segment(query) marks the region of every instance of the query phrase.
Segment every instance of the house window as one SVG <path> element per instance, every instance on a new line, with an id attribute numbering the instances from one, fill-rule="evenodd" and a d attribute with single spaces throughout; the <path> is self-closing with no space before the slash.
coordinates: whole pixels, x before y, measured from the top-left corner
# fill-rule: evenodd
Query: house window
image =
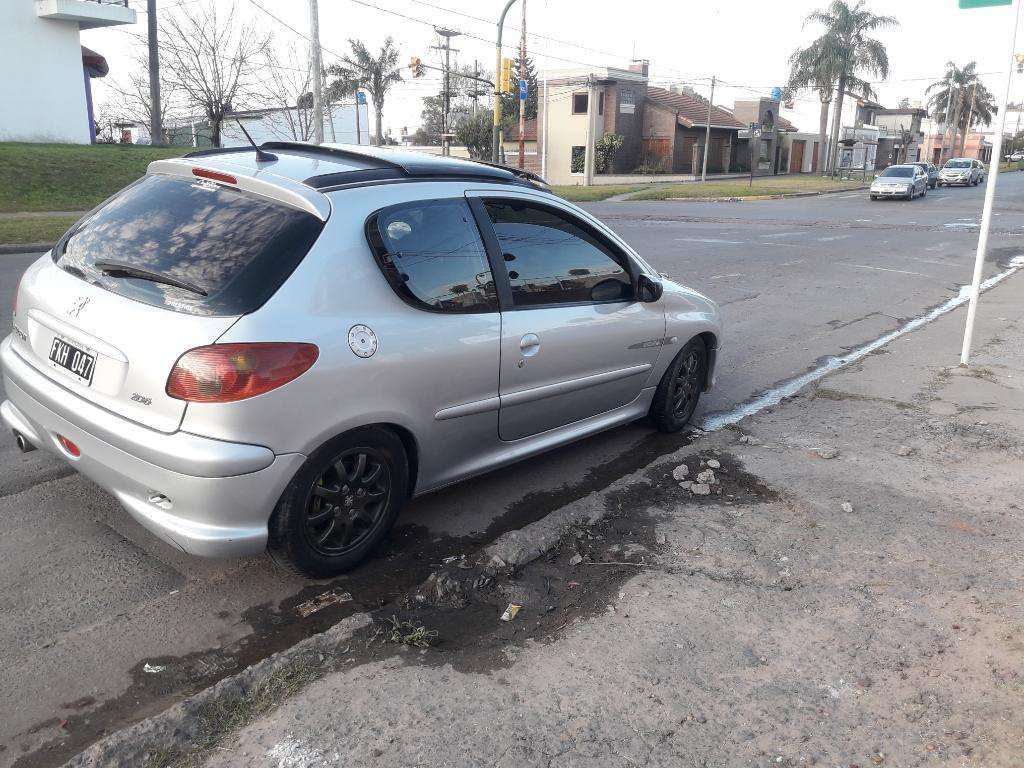
<path id="1" fill-rule="evenodd" d="M 584 173 L 585 167 L 585 146 L 573 146 L 571 149 L 571 164 L 570 169 L 571 173 Z"/>
<path id="2" fill-rule="evenodd" d="M 603 91 L 598 94 L 599 95 L 598 106 L 598 115 L 604 115 L 604 93 Z"/>
<path id="3" fill-rule="evenodd" d="M 586 114 L 588 110 L 588 93 L 584 92 L 572 94 L 572 114 Z"/>

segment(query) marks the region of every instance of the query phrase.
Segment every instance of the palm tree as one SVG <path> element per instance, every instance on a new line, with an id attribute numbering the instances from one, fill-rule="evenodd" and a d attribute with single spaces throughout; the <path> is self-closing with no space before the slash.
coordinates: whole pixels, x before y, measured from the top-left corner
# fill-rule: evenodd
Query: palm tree
<path id="1" fill-rule="evenodd" d="M 382 113 L 386 94 L 393 84 L 403 81 L 401 69 L 398 65 L 399 52 L 394 45 L 393 39 L 389 36 L 384 43 L 376 59 L 360 40 L 349 39 L 352 54 L 344 57 L 341 64 L 328 67 L 327 73 L 336 79 L 328 85 L 328 95 L 339 95 L 352 92 L 358 87 L 365 89 L 369 94 L 375 108 L 375 144 L 380 145 L 382 141 Z"/>
<path id="2" fill-rule="evenodd" d="M 943 78 L 930 85 L 926 90 L 926 94 L 930 94 L 928 104 L 936 121 L 946 125 L 943 135 L 943 146 L 949 127 L 953 128 L 953 136 L 950 146 L 951 155 L 957 144 L 957 135 L 960 134 L 958 155 L 963 153 L 967 135 L 973 125 L 980 124 L 990 125 L 997 108 L 994 97 L 981 81 L 976 71 L 976 62 L 970 62 L 962 68 L 949 60 Z"/>
<path id="3" fill-rule="evenodd" d="M 823 36 L 806 48 L 796 50 L 789 58 L 790 72 L 786 90 L 791 92 L 803 89 L 810 89 L 816 92 L 820 100 L 818 156 L 818 167 L 821 173 L 825 173 L 828 154 L 827 138 L 829 110 L 834 96 L 834 87 L 838 77 L 837 61 L 831 53 L 835 46 Z M 875 95 L 870 84 L 850 74 L 847 80 L 847 92 L 861 98 L 871 98 Z"/>
<path id="4" fill-rule="evenodd" d="M 889 70 L 889 61 L 884 45 L 868 34 L 876 30 L 899 25 L 896 17 L 875 15 L 864 8 L 865 0 L 858 0 L 852 5 L 844 0 L 833 0 L 826 10 L 814 11 L 806 17 L 805 24 L 816 23 L 824 26 L 824 33 L 810 45 L 818 48 L 823 61 L 834 68 L 836 100 L 834 112 L 832 139 L 833 150 L 830 157 L 829 170 L 835 167 L 844 98 L 857 72 L 863 72 L 887 78 Z"/>

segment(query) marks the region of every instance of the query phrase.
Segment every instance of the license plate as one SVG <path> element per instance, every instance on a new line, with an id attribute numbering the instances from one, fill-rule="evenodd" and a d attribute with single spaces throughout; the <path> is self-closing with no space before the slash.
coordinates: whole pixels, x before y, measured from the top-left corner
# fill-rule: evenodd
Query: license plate
<path id="1" fill-rule="evenodd" d="M 51 348 L 49 352 L 49 359 L 52 364 L 67 371 L 87 385 L 91 384 L 96 358 L 94 353 L 81 348 L 56 335 L 51 344 Z"/>

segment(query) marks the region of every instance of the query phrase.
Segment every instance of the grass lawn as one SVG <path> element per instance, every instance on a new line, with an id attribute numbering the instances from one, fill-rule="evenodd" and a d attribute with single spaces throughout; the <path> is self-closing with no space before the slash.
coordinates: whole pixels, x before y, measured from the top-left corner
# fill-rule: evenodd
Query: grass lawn
<path id="1" fill-rule="evenodd" d="M 567 200 L 577 202 L 590 202 L 604 200 L 613 195 L 630 192 L 642 189 L 648 185 L 601 185 L 585 186 L 569 185 L 552 187 L 553 193 Z"/>
<path id="2" fill-rule="evenodd" d="M 751 187 L 747 179 L 731 179 L 699 183 L 695 182 L 663 185 L 654 187 L 633 196 L 631 200 L 662 200 L 670 198 L 694 198 L 745 197 L 784 194 L 837 191 L 862 187 L 870 183 L 870 179 L 863 181 L 859 179 L 850 181 L 840 181 L 815 175 L 783 175 L 768 177 L 755 177 Z"/>
<path id="3" fill-rule="evenodd" d="M 89 145 L 0 143 L 0 212 L 88 210 L 115 192 L 143 175 L 149 163 L 157 159 L 180 156 L 191 150 L 183 147 L 164 148 L 130 145 Z M 9 226 L 7 222 L 0 223 L 0 227 Z"/>
<path id="4" fill-rule="evenodd" d="M 0 218 L 0 244 L 41 243 L 54 243 L 77 220 L 78 216 L 33 216 L 31 217 Z"/>

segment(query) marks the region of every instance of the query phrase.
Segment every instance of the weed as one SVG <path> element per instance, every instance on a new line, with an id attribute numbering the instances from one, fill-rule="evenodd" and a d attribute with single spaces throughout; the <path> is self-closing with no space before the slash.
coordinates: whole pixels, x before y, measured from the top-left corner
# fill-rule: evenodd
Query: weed
<path id="1" fill-rule="evenodd" d="M 395 615 L 388 620 L 390 627 L 389 642 L 423 648 L 429 647 L 438 637 L 438 632 L 434 630 L 429 630 L 424 626 L 416 626 L 412 621 L 400 621 Z"/>

